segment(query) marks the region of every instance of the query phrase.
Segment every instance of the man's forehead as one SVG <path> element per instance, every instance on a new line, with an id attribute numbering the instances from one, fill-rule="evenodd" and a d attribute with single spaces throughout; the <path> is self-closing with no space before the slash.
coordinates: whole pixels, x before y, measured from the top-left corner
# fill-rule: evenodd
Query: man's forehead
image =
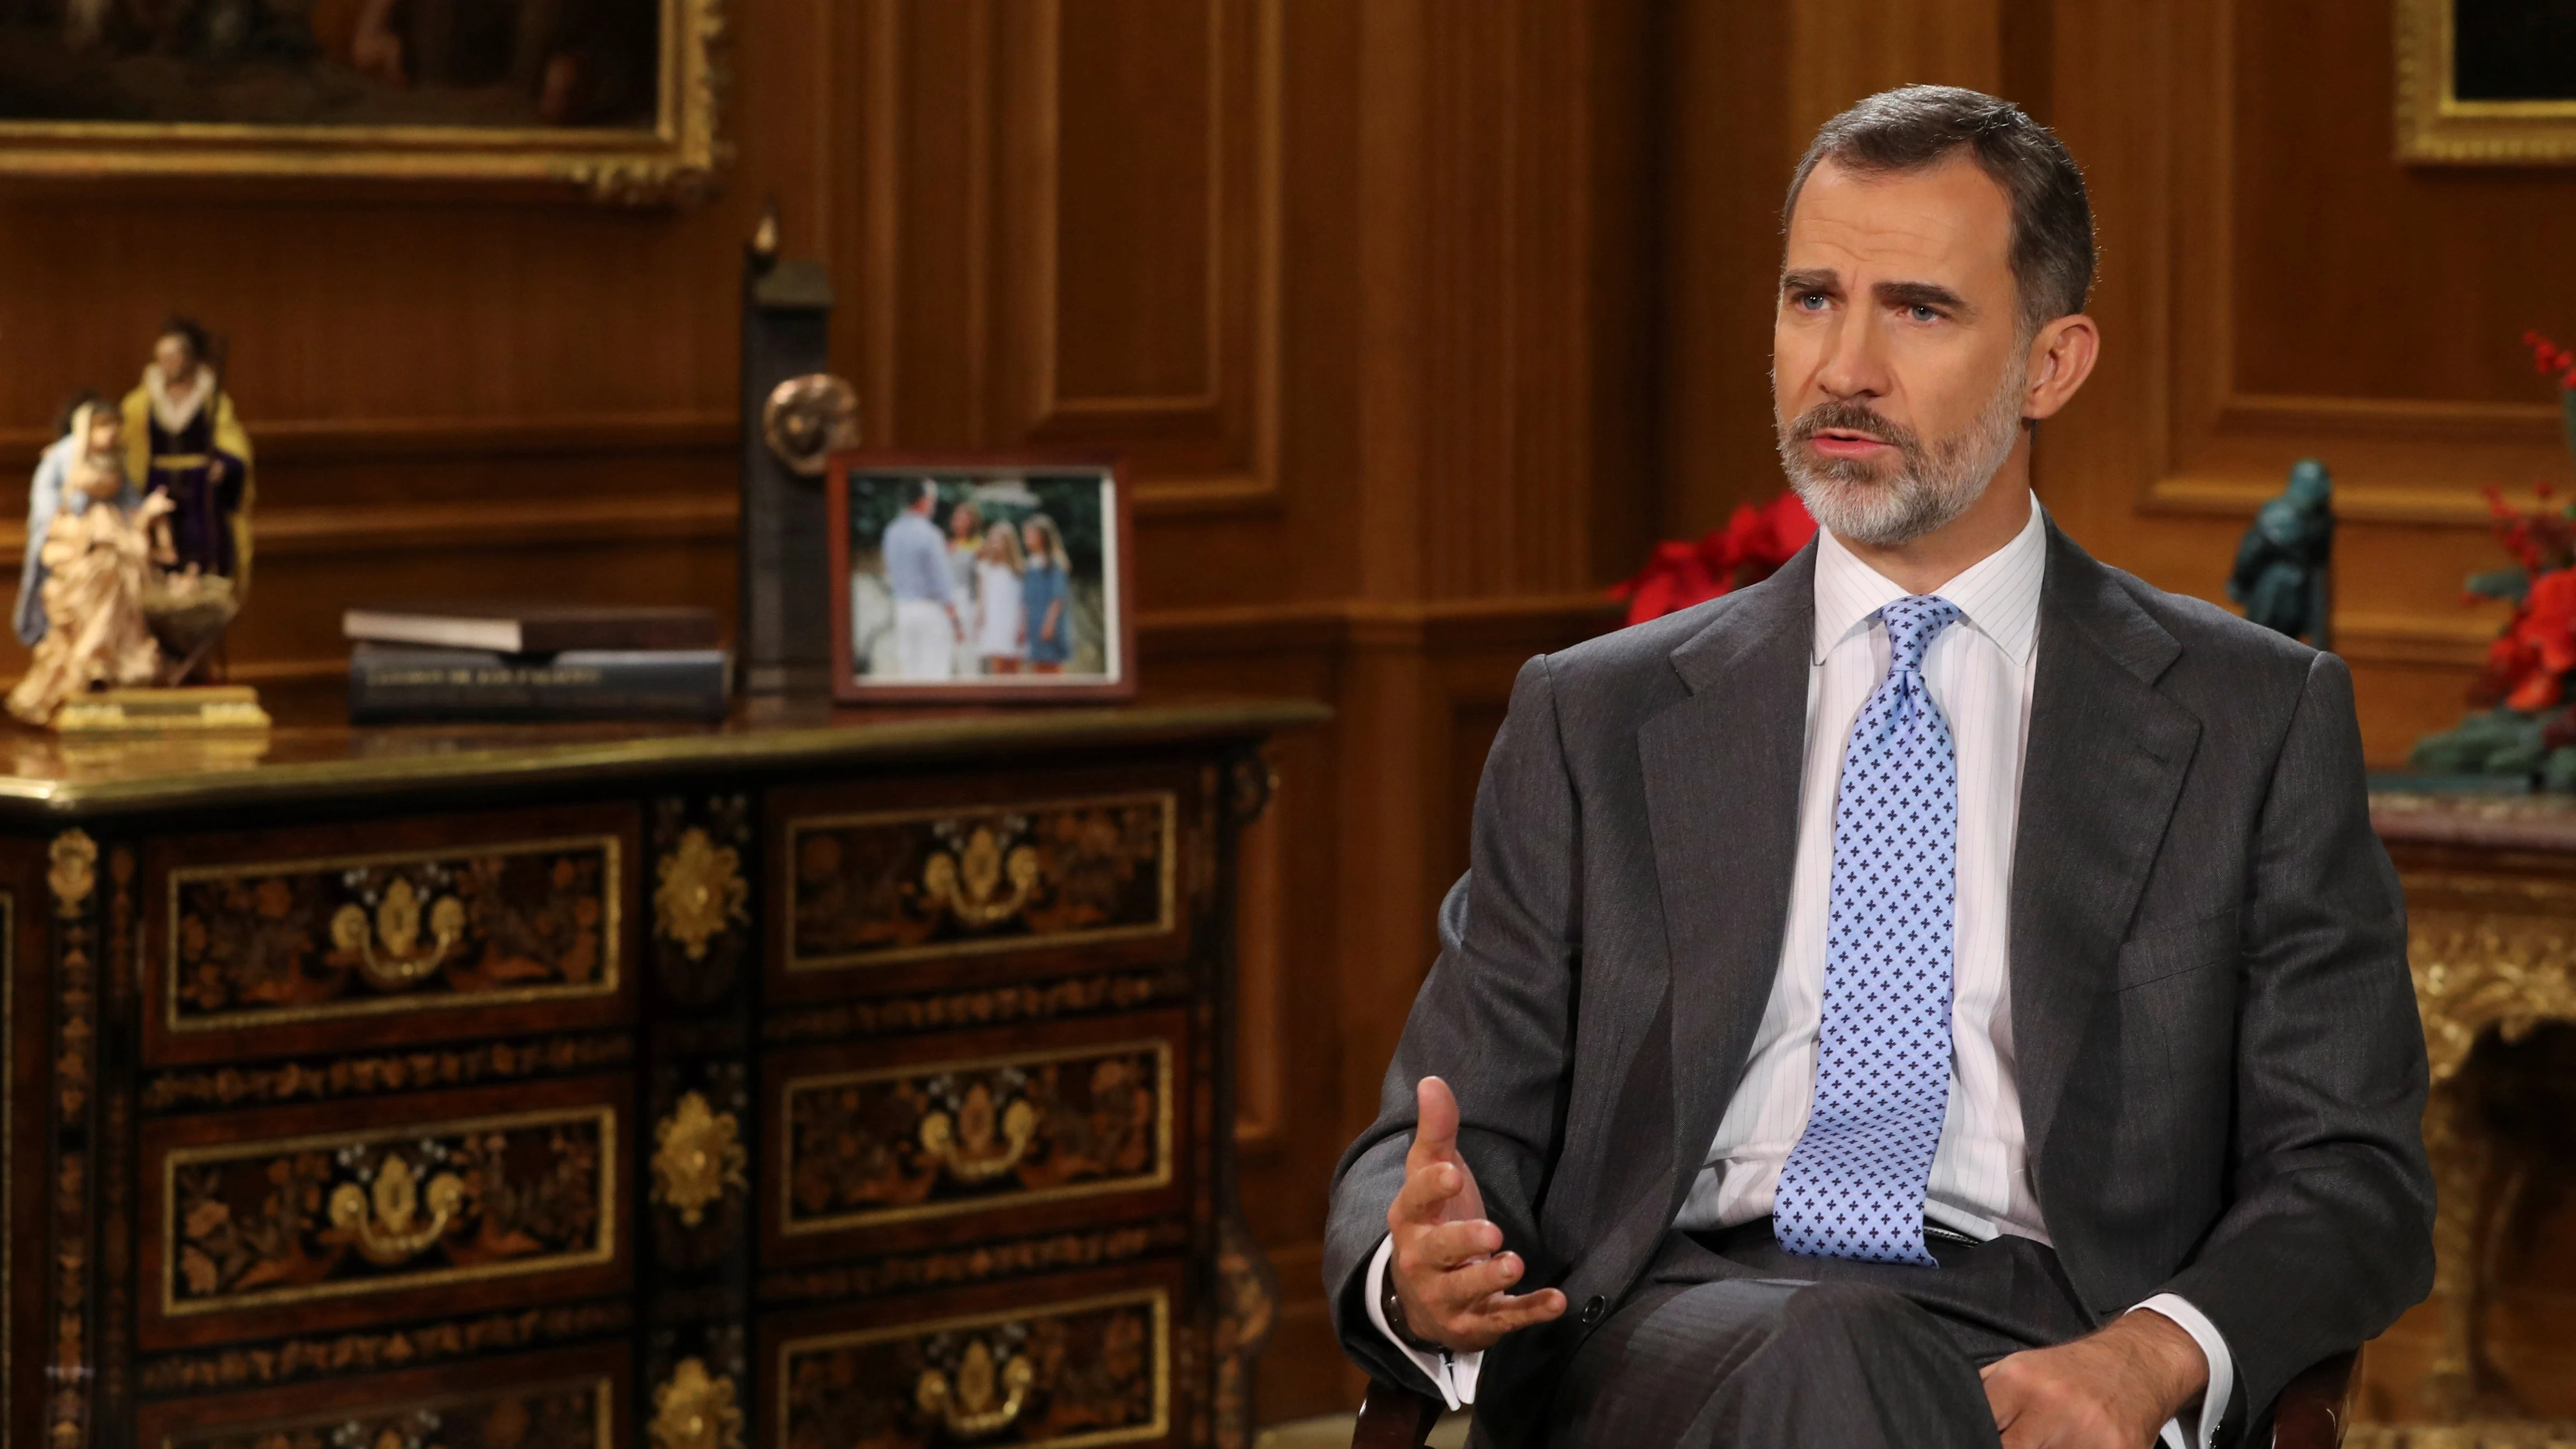
<path id="1" fill-rule="evenodd" d="M 1964 154 L 1956 154 L 1932 167 L 1905 173 L 1851 173 L 1829 159 L 1816 167 L 1802 187 L 1787 231 L 1783 266 L 1795 270 L 1899 264 L 1962 271 L 2009 267 L 2010 203 L 1999 185 Z"/>

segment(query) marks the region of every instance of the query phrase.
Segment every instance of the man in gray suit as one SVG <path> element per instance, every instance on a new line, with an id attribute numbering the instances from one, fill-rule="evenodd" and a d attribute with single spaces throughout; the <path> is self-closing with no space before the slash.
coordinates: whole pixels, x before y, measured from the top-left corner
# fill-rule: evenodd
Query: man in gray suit
<path id="1" fill-rule="evenodd" d="M 1388 1072 L 1381 1113 L 1337 1173 L 1324 1269 L 1343 1344 L 1375 1376 L 1474 1404 L 1483 1443 L 1603 1446 L 1961 1445 L 2111 1449 L 2249 1442 L 2295 1372 L 2373 1336 L 2430 1288 L 2431 1189 L 2419 1128 L 2427 1076 L 2396 876 L 2370 828 L 2349 676 L 2341 661 L 2094 562 L 2030 496 L 2031 432 L 2082 386 L 2101 339 L 2083 310 L 2095 260 L 2082 178 L 2058 140 L 2009 105 L 1972 92 L 1919 86 L 1870 98 L 1823 128 L 1792 181 L 1773 360 L 1784 468 L 1824 532 L 1768 582 L 1524 666 L 1477 797 L 1470 869 L 1440 910 L 1441 947 Z"/>

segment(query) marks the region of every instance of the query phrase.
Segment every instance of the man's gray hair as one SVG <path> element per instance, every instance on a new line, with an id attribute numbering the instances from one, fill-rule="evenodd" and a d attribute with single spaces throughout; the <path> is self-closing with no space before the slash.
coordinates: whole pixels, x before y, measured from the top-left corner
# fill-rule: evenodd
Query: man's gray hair
<path id="1" fill-rule="evenodd" d="M 1797 165 L 1783 210 L 1784 227 L 1811 172 L 1824 160 L 1862 176 L 1910 173 L 1928 169 L 1963 148 L 2006 195 L 2012 211 L 2011 266 L 2019 292 L 2024 332 L 2084 309 L 2097 264 L 2088 200 L 2080 171 L 2059 138 L 2008 101 L 1960 87 L 1914 85 L 1871 95 L 1824 124 Z"/>

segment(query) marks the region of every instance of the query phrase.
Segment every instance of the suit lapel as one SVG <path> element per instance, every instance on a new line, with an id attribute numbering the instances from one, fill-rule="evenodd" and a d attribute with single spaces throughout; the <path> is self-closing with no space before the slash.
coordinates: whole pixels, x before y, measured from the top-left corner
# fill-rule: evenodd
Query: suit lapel
<path id="1" fill-rule="evenodd" d="M 1794 865 L 1814 611 L 1814 544 L 1768 579 L 1737 596 L 1700 632 L 1672 653 L 1672 663 L 1692 692 L 1650 718 L 1639 733 L 1641 764 L 1670 964 L 1676 1182 L 1674 1207 L 1701 1163 L 1728 1098 L 1743 1070 L 1777 970 Z"/>
<path id="2" fill-rule="evenodd" d="M 2200 734 L 2199 719 L 2155 690 L 2154 683 L 2181 652 L 2178 643 L 2136 603 L 2113 575 L 2050 524 L 2031 712 L 2026 746 L 2010 902 L 2011 992 L 2017 1068 L 2026 1138 L 2036 1156 L 2042 1149 L 2082 1038 L 2164 834 Z"/>

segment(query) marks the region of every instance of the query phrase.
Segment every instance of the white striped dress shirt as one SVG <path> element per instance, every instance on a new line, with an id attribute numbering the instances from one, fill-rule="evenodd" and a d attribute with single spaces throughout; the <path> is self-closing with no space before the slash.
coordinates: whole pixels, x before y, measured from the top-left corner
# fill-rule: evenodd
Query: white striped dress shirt
<path id="1" fill-rule="evenodd" d="M 1952 1081 L 1942 1131 L 1927 1187 L 1926 1218 L 1981 1241 L 2006 1233 L 2050 1243 L 2032 1185 L 2015 1066 L 2010 987 L 2009 900 L 2022 771 L 2035 674 L 2039 606 L 2047 548 L 2047 522 L 2034 497 L 2028 522 L 2012 541 L 1937 589 L 1963 616 L 1933 642 L 1923 662 L 1925 685 L 1951 725 L 1958 766 Z M 1781 959 L 1745 1071 L 1674 1226 L 1704 1231 L 1770 1216 L 1781 1164 L 1804 1132 L 1812 1098 L 1824 980 L 1836 797 L 1848 737 L 1862 707 L 1888 673 L 1891 646 L 1876 612 L 1908 592 L 1871 568 L 1826 532 L 1819 532 L 1813 589 L 1815 608 L 1797 844 Z M 2210 1382 L 2194 1433 L 2168 1421 L 2160 1438 L 2169 1449 L 2211 1445 L 2232 1393 L 2232 1356 L 2212 1323 L 2184 1299 L 2164 1293 L 2141 1303 L 2184 1327 L 2208 1359 Z M 1480 1353 L 1438 1357 L 1406 1349 L 1456 1408 L 1473 1402 Z M 1378 1305 L 1392 1239 L 1383 1242 L 1367 1276 L 1369 1318 L 1400 1348 Z"/>
<path id="2" fill-rule="evenodd" d="M 1952 1083 L 1927 1192 L 1926 1217 L 1980 1240 L 2005 1232 L 2049 1242 L 2030 1183 L 2014 1064 L 2009 983 L 2009 891 L 2046 541 L 2044 520 L 2034 503 L 2029 524 L 2010 542 L 1937 590 L 1963 617 L 1936 637 L 1923 662 L 1924 682 L 1951 725 L 1958 763 Z M 1822 533 L 1814 573 L 1815 618 L 1795 866 L 1781 960 L 1746 1069 L 1675 1226 L 1708 1230 L 1769 1216 L 1782 1163 L 1805 1129 L 1812 1095 L 1825 970 L 1836 795 L 1849 734 L 1865 702 L 1887 675 L 1891 647 L 1876 612 L 1907 592 Z"/>

